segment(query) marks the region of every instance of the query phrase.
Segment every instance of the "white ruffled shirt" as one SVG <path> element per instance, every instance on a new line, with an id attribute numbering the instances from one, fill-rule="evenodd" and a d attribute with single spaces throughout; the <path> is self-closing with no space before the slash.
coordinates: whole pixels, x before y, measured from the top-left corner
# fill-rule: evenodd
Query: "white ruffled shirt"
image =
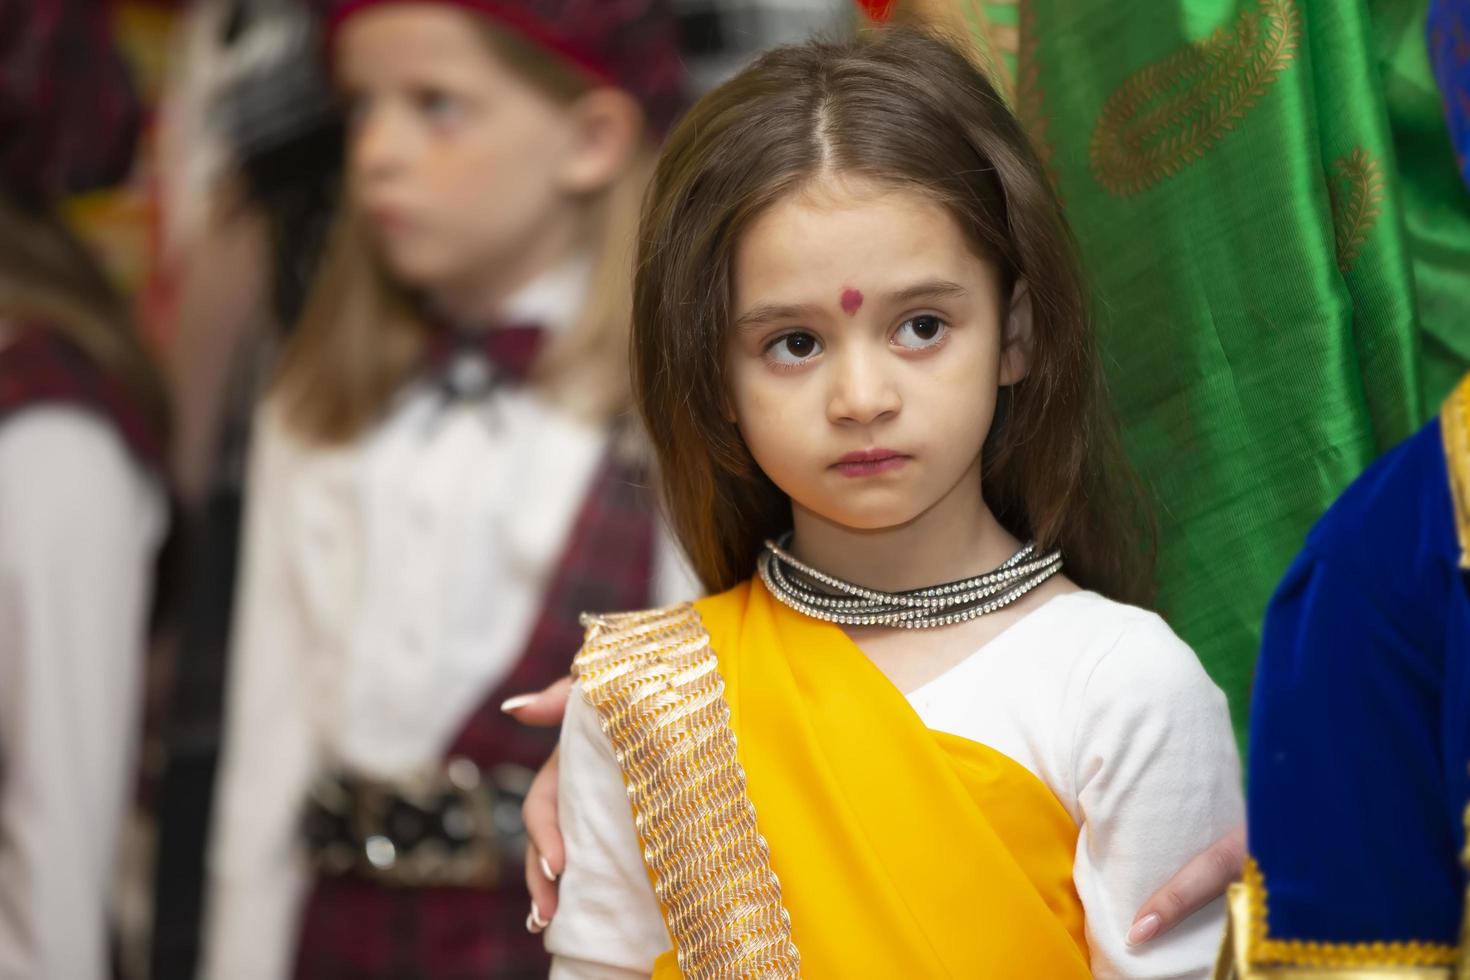
<path id="1" fill-rule="evenodd" d="M 1058 595 L 1027 614 L 968 658 L 907 696 L 928 727 L 987 745 L 1028 768 L 1056 795 L 1078 827 L 1073 877 L 1085 910 L 1091 969 L 1099 978 L 1204 978 L 1210 973 L 1224 926 L 1223 898 L 1194 914 L 1164 937 L 1135 949 L 1124 942 L 1135 911 L 1184 864 L 1244 819 L 1239 765 L 1225 699 L 1188 647 L 1155 615 L 1087 591 Z M 644 866 L 620 770 L 594 710 L 576 688 L 562 733 L 559 811 L 567 855 L 557 910 L 546 936 L 555 980 L 649 976 L 656 957 L 672 946 Z"/>
<path id="2" fill-rule="evenodd" d="M 523 652 L 558 561 L 607 444 L 606 430 L 559 410 L 530 388 L 499 388 L 480 403 L 445 403 L 439 391 L 421 383 L 402 393 L 380 424 L 350 445 L 325 449 L 304 446 L 287 431 L 270 403 L 260 412 L 249 475 L 243 565 L 229 678 L 224 759 L 211 845 L 204 976 L 215 979 L 268 980 L 288 976 L 309 873 L 300 842 L 299 819 L 313 780 L 322 769 L 339 768 L 390 780 L 437 761 L 473 711 L 501 684 Z M 585 295 L 587 267 L 577 263 L 540 278 L 514 297 L 504 312 L 507 319 L 567 328 Z M 671 541 L 661 537 L 656 588 L 663 602 L 688 598 L 695 589 Z"/>

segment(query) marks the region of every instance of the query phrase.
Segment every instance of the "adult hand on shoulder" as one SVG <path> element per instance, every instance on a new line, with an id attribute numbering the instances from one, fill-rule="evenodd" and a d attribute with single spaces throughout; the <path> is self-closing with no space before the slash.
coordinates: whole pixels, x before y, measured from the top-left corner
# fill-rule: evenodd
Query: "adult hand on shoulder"
<path id="1" fill-rule="evenodd" d="M 535 778 L 523 806 L 523 819 L 529 839 L 526 856 L 525 874 L 532 901 L 532 910 L 526 924 L 531 931 L 538 932 L 545 928 L 555 913 L 557 904 L 557 880 L 564 869 L 564 849 L 557 818 L 558 752 L 554 751 Z M 564 716 L 571 686 L 571 677 L 566 677 L 540 692 L 511 698 L 502 704 L 502 710 L 523 723 L 534 726 L 554 726 L 560 724 Z"/>
<path id="2" fill-rule="evenodd" d="M 1238 879 L 1242 871 L 1246 850 L 1246 826 L 1241 824 L 1190 861 L 1180 870 L 1140 908 L 1126 938 L 1129 946 L 1138 946 L 1162 936 L 1194 912 L 1223 894 L 1230 883 Z"/>

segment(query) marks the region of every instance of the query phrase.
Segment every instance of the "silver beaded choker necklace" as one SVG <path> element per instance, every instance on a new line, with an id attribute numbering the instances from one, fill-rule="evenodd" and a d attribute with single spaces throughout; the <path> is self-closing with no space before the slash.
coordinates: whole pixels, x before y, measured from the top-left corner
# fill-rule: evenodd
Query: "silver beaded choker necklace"
<path id="1" fill-rule="evenodd" d="M 1062 558 L 1059 549 L 1038 557 L 1034 543 L 1028 543 L 1002 565 L 988 573 L 932 587 L 899 592 L 876 591 L 835 578 L 800 562 L 784 550 L 791 538 L 790 531 L 777 541 L 767 541 L 758 561 L 758 571 L 768 590 L 782 603 L 804 615 L 840 625 L 880 626 L 909 629 L 935 628 L 969 620 L 1006 607 L 1062 570 Z"/>

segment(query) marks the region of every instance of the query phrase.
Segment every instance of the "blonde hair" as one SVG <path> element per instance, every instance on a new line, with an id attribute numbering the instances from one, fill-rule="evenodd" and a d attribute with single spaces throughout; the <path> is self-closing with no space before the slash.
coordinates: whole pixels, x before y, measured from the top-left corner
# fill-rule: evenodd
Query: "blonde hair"
<path id="1" fill-rule="evenodd" d="M 118 380 L 141 410 L 146 421 L 165 444 L 171 434 L 168 396 L 161 375 L 136 335 L 126 303 L 121 299 L 89 250 L 53 211 L 24 209 L 5 194 L 0 194 L 0 317 L 30 323 L 59 333 L 83 352 L 102 371 Z"/>
<path id="2" fill-rule="evenodd" d="M 389 399 L 412 377 L 425 348 L 430 328 L 416 308 L 411 292 L 396 280 L 370 247 L 367 233 L 349 203 L 343 202 L 299 326 L 284 352 L 275 388 L 289 426 L 308 441 L 330 444 L 352 440 L 377 419 Z M 585 418 L 602 421 L 628 411 L 631 403 L 628 352 L 633 252 L 642 199 L 656 161 L 656 148 L 645 142 L 626 164 L 621 175 L 588 206 L 586 242 L 595 257 L 588 294 L 574 328 L 557 335 L 538 359 L 530 381 L 556 403 Z M 589 90 L 589 81 L 533 44 L 480 19 L 481 31 L 491 51 L 543 92 L 568 104 Z"/>

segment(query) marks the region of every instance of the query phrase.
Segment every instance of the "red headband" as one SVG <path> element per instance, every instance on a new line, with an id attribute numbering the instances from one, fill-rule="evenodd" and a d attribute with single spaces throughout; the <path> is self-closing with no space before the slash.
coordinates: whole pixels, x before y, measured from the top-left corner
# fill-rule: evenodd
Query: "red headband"
<path id="1" fill-rule="evenodd" d="M 364 9 L 396 3 L 432 2 L 456 7 L 499 23 L 590 76 L 597 83 L 623 88 L 639 100 L 653 129 L 663 133 L 685 105 L 684 72 L 677 41 L 676 24 L 666 0 L 643 0 L 637 3 L 609 0 L 339 0 L 331 5 L 325 28 L 329 50 L 342 23 Z"/>

